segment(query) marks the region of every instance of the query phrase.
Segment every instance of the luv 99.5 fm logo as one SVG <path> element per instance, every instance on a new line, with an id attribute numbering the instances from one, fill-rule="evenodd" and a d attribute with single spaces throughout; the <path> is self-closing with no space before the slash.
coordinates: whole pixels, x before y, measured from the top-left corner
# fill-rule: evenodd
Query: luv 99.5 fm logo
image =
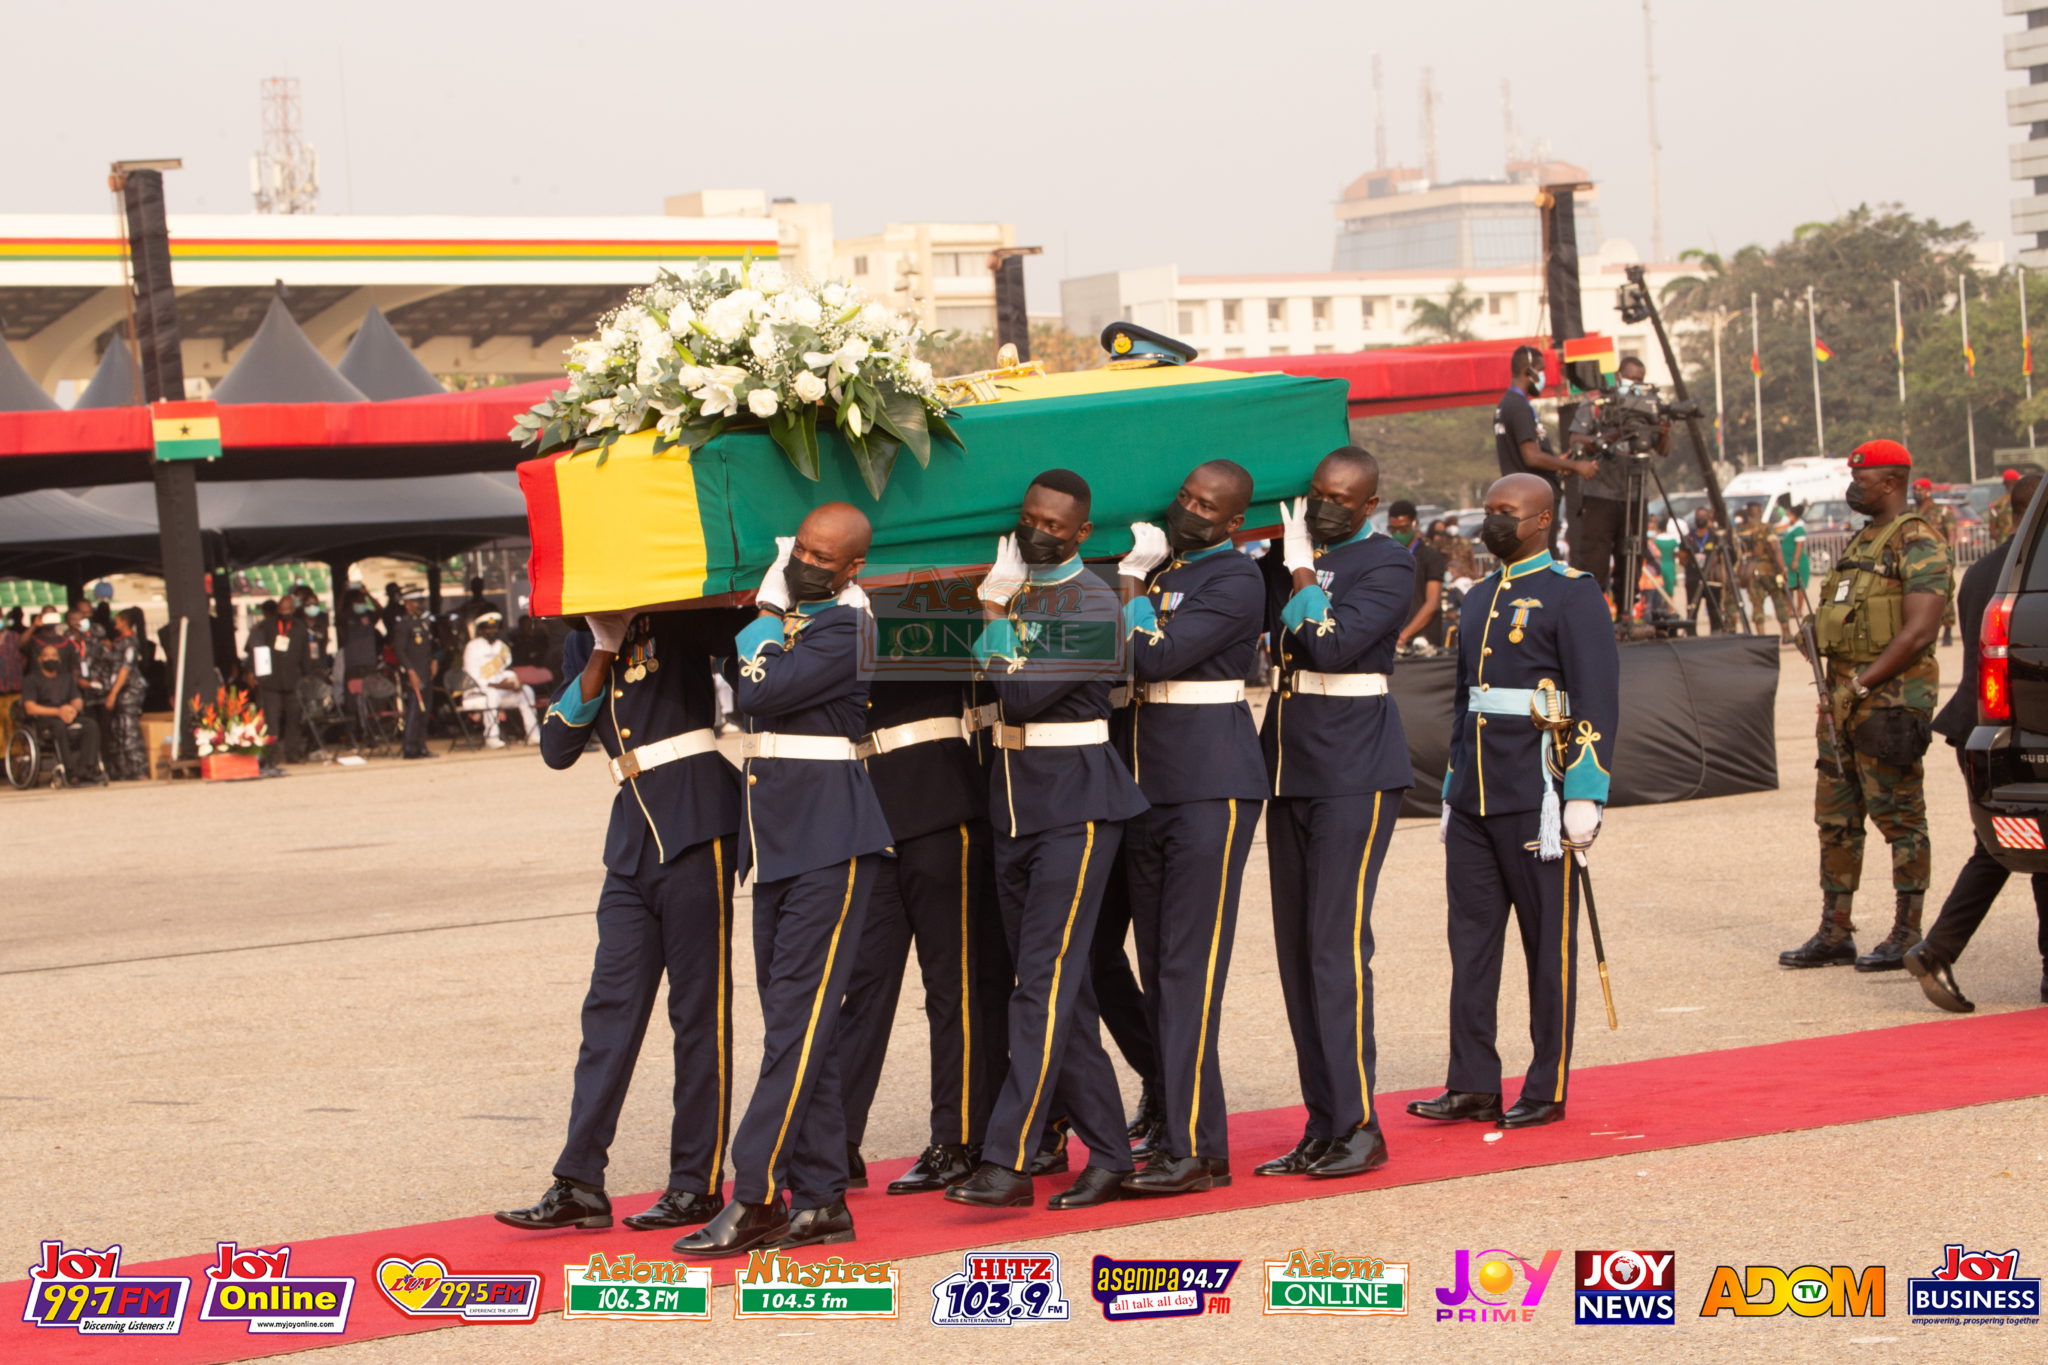
<path id="1" fill-rule="evenodd" d="M 1452 1288 L 1437 1288 L 1437 1322 L 1472 1323 L 1531 1322 L 1560 1259 L 1562 1250 L 1552 1249 L 1534 1261 L 1501 1248 L 1476 1251 L 1461 1250 L 1456 1253 Z"/>

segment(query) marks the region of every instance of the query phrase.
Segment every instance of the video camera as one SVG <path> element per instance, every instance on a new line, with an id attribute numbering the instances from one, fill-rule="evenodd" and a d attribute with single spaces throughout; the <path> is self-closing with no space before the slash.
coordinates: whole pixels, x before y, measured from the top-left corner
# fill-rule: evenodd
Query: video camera
<path id="1" fill-rule="evenodd" d="M 1617 388 L 1603 389 L 1588 399 L 1594 408 L 1588 448 L 1602 458 L 1646 458 L 1656 452 L 1667 423 L 1701 416 L 1700 404 L 1694 400 L 1665 401 L 1655 385 L 1639 382 L 1626 392 Z"/>

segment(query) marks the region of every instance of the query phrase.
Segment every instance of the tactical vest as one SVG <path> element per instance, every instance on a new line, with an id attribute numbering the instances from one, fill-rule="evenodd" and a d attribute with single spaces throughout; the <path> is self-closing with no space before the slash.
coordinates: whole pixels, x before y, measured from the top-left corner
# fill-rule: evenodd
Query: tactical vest
<path id="1" fill-rule="evenodd" d="M 1823 655 L 1858 666 L 1874 661 L 1904 626 L 1904 591 L 1902 578 L 1884 573 L 1884 552 L 1891 541 L 1909 521 L 1928 525 L 1920 514 L 1911 511 L 1899 514 L 1864 551 L 1862 558 L 1839 560 L 1828 572 L 1814 616 L 1817 643 Z"/>

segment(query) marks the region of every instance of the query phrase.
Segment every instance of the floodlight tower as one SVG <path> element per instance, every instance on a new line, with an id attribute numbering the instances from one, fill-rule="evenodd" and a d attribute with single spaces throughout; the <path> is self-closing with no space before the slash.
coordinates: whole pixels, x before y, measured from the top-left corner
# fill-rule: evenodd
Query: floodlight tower
<path id="1" fill-rule="evenodd" d="M 301 135 L 299 80 L 295 77 L 271 77 L 261 81 L 262 148 L 251 160 L 251 188 L 258 212 L 269 214 L 300 214 L 316 212 L 318 188 L 316 151 Z"/>

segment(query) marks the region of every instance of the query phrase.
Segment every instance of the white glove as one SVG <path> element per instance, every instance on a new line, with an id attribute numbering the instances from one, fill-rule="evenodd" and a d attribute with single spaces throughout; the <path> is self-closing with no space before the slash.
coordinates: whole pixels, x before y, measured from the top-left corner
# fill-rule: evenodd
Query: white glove
<path id="1" fill-rule="evenodd" d="M 1290 573 L 1299 569 L 1313 570 L 1314 564 L 1314 548 L 1305 523 L 1305 499 L 1298 499 L 1291 505 L 1284 502 L 1280 505 L 1283 533 L 1283 565 Z"/>
<path id="2" fill-rule="evenodd" d="M 789 608 L 788 593 L 785 571 L 793 553 L 794 541 L 792 537 L 777 537 L 778 555 L 767 571 L 756 593 L 757 606 L 786 612 Z"/>
<path id="3" fill-rule="evenodd" d="M 1133 523 L 1131 527 L 1134 540 L 1133 549 L 1119 562 L 1118 575 L 1143 580 L 1172 557 L 1163 531 L 1158 526 L 1148 523 Z"/>
<path id="4" fill-rule="evenodd" d="M 1448 839 L 1448 830 L 1451 818 L 1451 809 L 1446 801 L 1442 804 L 1439 828 L 1439 842 L 1447 845 Z"/>
<path id="5" fill-rule="evenodd" d="M 850 607 L 866 612 L 871 612 L 868 596 L 857 581 L 849 581 L 839 594 L 836 600 L 838 605 Z"/>
<path id="6" fill-rule="evenodd" d="M 1565 839 L 1568 843 L 1582 847 L 1590 844 L 1599 831 L 1602 821 L 1602 806 L 1595 801 L 1584 799 L 1574 799 L 1565 802 L 1562 814 L 1562 826 Z"/>
<path id="7" fill-rule="evenodd" d="M 622 648 L 634 614 L 631 610 L 588 614 L 585 621 L 595 638 L 595 649 L 617 655 Z"/>
<path id="8" fill-rule="evenodd" d="M 1007 535 L 999 538 L 995 560 L 979 587 L 979 600 L 999 609 L 1006 608 L 1011 600 L 1023 587 L 1027 579 L 1027 570 L 1020 552 L 1016 548 L 1014 536 Z"/>

